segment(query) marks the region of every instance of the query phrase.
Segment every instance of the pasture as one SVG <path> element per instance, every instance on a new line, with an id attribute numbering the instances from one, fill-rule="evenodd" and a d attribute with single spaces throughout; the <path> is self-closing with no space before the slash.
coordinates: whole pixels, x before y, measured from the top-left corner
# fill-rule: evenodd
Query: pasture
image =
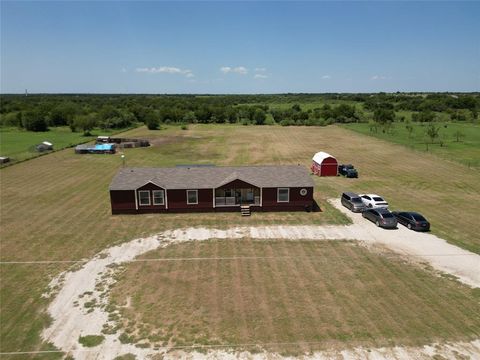
<path id="1" fill-rule="evenodd" d="M 464 123 L 441 122 L 433 124 L 439 128 L 439 136 L 431 145 L 430 140 L 426 134 L 427 123 L 411 123 L 413 131 L 409 133 L 406 127 L 407 123 L 395 122 L 389 132 L 383 132 L 380 126 L 376 132 L 370 130 L 370 125 L 363 123 L 355 123 L 344 125 L 347 128 L 363 134 L 406 146 L 413 149 L 424 152 L 429 152 L 446 159 L 455 161 L 474 168 L 480 168 L 480 124 Z"/>
<path id="2" fill-rule="evenodd" d="M 309 166 L 314 152 L 322 150 L 335 154 L 340 162 L 351 162 L 360 170 L 360 180 L 315 177 L 316 199 L 323 211 L 315 213 L 255 213 L 249 218 L 242 218 L 238 213 L 216 214 L 160 214 L 136 216 L 110 216 L 108 185 L 122 163 L 120 155 L 75 155 L 72 148 L 1 169 L 1 261 L 74 260 L 89 258 L 106 247 L 128 240 L 152 234 L 165 229 L 193 226 L 226 227 L 237 225 L 262 224 L 344 224 L 349 221 L 326 202 L 326 198 L 339 196 L 342 191 L 375 192 L 385 196 L 394 209 L 416 210 L 425 214 L 432 223 L 433 232 L 459 246 L 480 254 L 480 242 L 475 226 L 480 198 L 480 178 L 478 173 L 458 163 L 446 161 L 432 154 L 422 154 L 400 145 L 393 144 L 335 126 L 321 128 L 300 127 L 219 125 L 190 125 L 187 131 L 174 126 L 152 132 L 143 127 L 126 132 L 125 136 L 151 139 L 152 147 L 125 150 L 127 166 L 172 166 L 179 164 L 214 163 L 218 165 L 275 164 L 299 164 Z M 52 276 L 72 265 L 67 263 L 49 264 L 1 264 L 1 352 L 49 349 L 49 345 L 41 344 L 39 333 L 49 320 L 42 312 L 48 302 L 41 297 Z M 467 289 L 450 280 L 444 280 L 440 287 L 456 289 L 468 310 L 472 300 Z M 439 319 L 439 337 L 462 337 L 461 326 L 449 326 Z M 368 253 L 363 250 L 347 250 L 354 257 L 350 265 L 361 267 Z M 451 322 L 465 323 L 462 311 L 451 310 L 448 316 Z M 464 327 L 463 335 L 467 338 L 478 331 L 478 322 Z M 422 275 L 428 289 L 439 287 L 431 275 Z M 420 296 L 419 302 L 436 302 L 441 293 L 432 293 L 430 301 Z M 399 271 L 418 275 L 418 270 L 407 269 L 401 264 L 397 264 Z M 357 292 L 348 293 L 349 286 L 342 284 L 346 298 L 360 296 Z M 340 318 L 338 328 L 349 328 L 349 318 Z M 390 273 L 376 271 L 375 276 L 386 282 Z M 448 309 L 451 300 L 443 300 L 437 309 Z M 251 244 L 245 251 L 268 251 Z M 365 331 L 375 334 L 388 333 L 381 329 L 375 332 L 372 327 Z M 411 289 L 410 297 L 416 297 L 419 290 Z M 285 251 L 289 245 L 283 245 L 274 251 Z M 407 341 L 401 332 L 398 342 Z M 422 315 L 408 305 L 412 314 Z M 316 277 L 309 277 L 304 281 L 314 281 Z M 364 341 L 361 336 L 351 341 Z M 239 335 L 231 334 L 234 338 L 243 339 Z M 46 358 L 59 357 L 50 353 Z M 279 310 L 271 309 L 272 316 Z M 390 296 L 394 291 L 385 289 Z M 375 259 L 375 263 L 388 260 Z M 435 336 L 433 331 L 426 336 Z M 299 248 L 291 251 L 305 251 Z M 191 337 L 183 340 L 196 340 Z"/>

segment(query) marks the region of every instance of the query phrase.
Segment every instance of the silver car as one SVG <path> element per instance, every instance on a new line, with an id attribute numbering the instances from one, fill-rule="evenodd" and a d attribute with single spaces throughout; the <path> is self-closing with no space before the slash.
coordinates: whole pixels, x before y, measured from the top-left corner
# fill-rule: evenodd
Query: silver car
<path id="1" fill-rule="evenodd" d="M 363 217 L 375 223 L 377 227 L 388 228 L 397 228 L 397 220 L 393 214 L 389 210 L 385 208 L 378 208 L 376 209 L 368 209 L 362 213 Z"/>
<path id="2" fill-rule="evenodd" d="M 344 192 L 341 197 L 341 201 L 342 205 L 349 209 L 353 212 L 361 212 L 367 209 L 366 208 L 366 207 L 362 200 L 360 196 L 355 193 L 351 192 Z"/>

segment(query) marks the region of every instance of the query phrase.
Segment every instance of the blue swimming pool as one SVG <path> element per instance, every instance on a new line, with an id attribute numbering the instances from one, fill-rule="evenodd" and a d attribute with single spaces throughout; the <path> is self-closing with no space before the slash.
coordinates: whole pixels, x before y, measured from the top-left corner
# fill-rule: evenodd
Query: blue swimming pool
<path id="1" fill-rule="evenodd" d="M 96 144 L 95 146 L 95 150 L 99 150 L 108 151 L 113 149 L 115 145 L 113 144 Z"/>

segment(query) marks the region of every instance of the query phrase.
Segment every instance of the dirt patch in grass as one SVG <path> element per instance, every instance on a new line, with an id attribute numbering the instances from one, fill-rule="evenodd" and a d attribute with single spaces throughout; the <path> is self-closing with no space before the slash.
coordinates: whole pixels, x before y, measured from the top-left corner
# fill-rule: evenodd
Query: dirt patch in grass
<path id="1" fill-rule="evenodd" d="M 480 335 L 480 304 L 472 290 L 453 281 L 436 276 L 418 267 L 371 252 L 355 243 L 298 241 L 257 241 L 244 239 L 227 241 L 206 241 L 175 245 L 149 253 L 148 257 L 183 258 L 187 256 L 199 258 L 208 256 L 210 260 L 131 263 L 113 289 L 111 302 L 122 305 L 131 296 L 131 307 L 121 309 L 123 327 L 128 329 L 135 342 L 148 341 L 157 346 L 167 343 L 178 345 L 274 344 L 267 350 L 295 354 L 335 347 L 371 346 L 420 345 L 439 340 L 453 340 L 475 339 Z M 245 345 L 247 350 L 253 346 Z"/>
<path id="2" fill-rule="evenodd" d="M 163 146 L 169 144 L 177 144 L 188 140 L 192 137 L 188 136 L 176 135 L 174 136 L 170 135 L 163 135 L 159 136 L 150 136 L 145 139 L 148 140 L 152 146 Z"/>

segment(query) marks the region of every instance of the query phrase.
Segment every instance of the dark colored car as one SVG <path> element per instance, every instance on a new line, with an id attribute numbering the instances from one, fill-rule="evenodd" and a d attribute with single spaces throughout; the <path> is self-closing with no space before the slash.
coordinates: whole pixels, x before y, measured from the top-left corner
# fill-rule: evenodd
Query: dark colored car
<path id="1" fill-rule="evenodd" d="M 338 166 L 338 173 L 348 178 L 358 178 L 358 173 L 354 166 L 350 164 L 343 164 Z"/>
<path id="2" fill-rule="evenodd" d="M 365 211 L 366 207 L 361 198 L 358 194 L 351 192 L 344 192 L 341 197 L 341 201 L 342 205 L 349 209 L 353 212 L 360 212 Z"/>
<path id="3" fill-rule="evenodd" d="M 400 212 L 396 211 L 392 213 L 396 218 L 399 223 L 405 226 L 409 229 L 419 231 L 430 231 L 430 224 L 421 214 L 414 212 Z"/>
<path id="4" fill-rule="evenodd" d="M 378 227 L 387 228 L 397 228 L 397 219 L 388 209 L 384 208 L 378 208 L 376 209 L 369 209 L 363 212 L 362 216 L 375 223 Z"/>

